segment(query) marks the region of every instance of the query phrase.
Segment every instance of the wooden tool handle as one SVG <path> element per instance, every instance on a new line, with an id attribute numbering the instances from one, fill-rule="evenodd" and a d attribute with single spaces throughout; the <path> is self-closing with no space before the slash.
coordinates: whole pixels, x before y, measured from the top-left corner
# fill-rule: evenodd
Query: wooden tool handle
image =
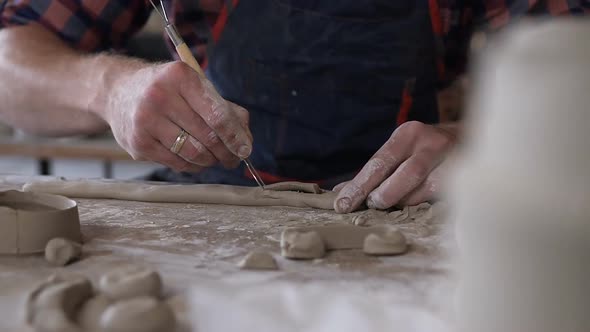
<path id="1" fill-rule="evenodd" d="M 189 66 L 194 70 L 203 78 L 205 78 L 205 75 L 196 59 L 193 55 L 191 51 L 188 47 L 186 43 L 182 43 L 177 46 L 176 45 L 176 50 L 180 58 L 183 62 Z"/>

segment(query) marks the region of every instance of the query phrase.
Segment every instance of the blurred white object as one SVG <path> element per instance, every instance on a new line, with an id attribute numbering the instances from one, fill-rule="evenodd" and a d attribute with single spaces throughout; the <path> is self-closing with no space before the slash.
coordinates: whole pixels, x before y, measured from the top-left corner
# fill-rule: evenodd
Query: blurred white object
<path id="1" fill-rule="evenodd" d="M 529 22 L 518 26 L 496 42 L 480 64 L 475 95 L 470 106 L 470 136 L 461 158 L 462 163 L 451 182 L 452 215 L 455 220 L 459 247 L 458 274 L 461 280 L 456 305 L 461 331 L 478 332 L 558 332 L 590 332 L 590 41 L 590 20 L 578 19 L 547 22 Z"/>
<path id="2" fill-rule="evenodd" d="M 225 332 L 229 331 L 252 332 L 357 332 L 361 331 L 380 332 L 402 331 L 407 332 L 449 332 L 445 323 L 427 310 L 426 306 L 421 307 L 397 301 L 396 293 L 382 289 L 369 290 L 333 282 L 316 282 L 308 284 L 299 284 L 278 282 L 246 287 L 218 282 L 209 284 L 201 284 L 190 292 L 190 316 L 195 332 Z"/>
<path id="3" fill-rule="evenodd" d="M 3 137 L 8 137 L 12 136 L 14 130 L 13 129 L 13 128 L 2 122 L 0 122 L 0 139 L 5 138 Z"/>

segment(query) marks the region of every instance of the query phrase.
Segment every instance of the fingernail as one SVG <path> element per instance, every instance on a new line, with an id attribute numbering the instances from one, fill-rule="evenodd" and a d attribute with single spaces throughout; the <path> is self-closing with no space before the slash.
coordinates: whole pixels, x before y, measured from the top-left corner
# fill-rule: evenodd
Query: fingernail
<path id="1" fill-rule="evenodd" d="M 351 207 L 351 199 L 347 197 L 346 197 L 339 199 L 336 204 L 339 210 L 339 212 L 349 212 L 349 211 Z"/>
<path id="2" fill-rule="evenodd" d="M 247 145 L 242 145 L 238 150 L 238 156 L 243 159 L 247 158 L 251 153 L 251 147 Z"/>

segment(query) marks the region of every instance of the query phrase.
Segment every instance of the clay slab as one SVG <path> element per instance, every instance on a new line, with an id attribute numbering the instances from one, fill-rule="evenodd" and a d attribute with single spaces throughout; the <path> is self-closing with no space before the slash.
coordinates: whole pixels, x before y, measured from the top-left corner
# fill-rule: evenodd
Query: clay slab
<path id="1" fill-rule="evenodd" d="M 77 242 L 81 242 L 79 216 L 76 202 L 65 197 L 56 195 L 25 192 L 12 190 L 0 192 L 0 254 L 26 254 L 43 252 L 48 241 L 57 237 L 62 237 Z"/>

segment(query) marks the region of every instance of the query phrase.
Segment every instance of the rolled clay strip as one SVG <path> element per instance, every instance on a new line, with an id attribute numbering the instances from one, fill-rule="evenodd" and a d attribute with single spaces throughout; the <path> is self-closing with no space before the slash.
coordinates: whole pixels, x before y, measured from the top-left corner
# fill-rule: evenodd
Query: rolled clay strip
<path id="1" fill-rule="evenodd" d="M 55 321 L 47 321 L 51 326 L 46 326 L 47 330 L 63 319 L 67 320 L 74 326 L 75 317 L 79 306 L 92 295 L 92 286 L 89 280 L 84 277 L 78 276 L 52 276 L 33 290 L 29 295 L 27 299 L 26 310 L 26 319 L 29 324 L 32 324 L 40 329 L 43 329 L 43 325 L 46 320 L 38 318 L 39 315 L 47 317 L 54 317 Z M 60 314 L 54 313 L 50 314 L 45 311 L 58 311 L 63 313 L 63 318 Z"/>
<path id="2" fill-rule="evenodd" d="M 364 241 L 363 250 L 366 254 L 373 255 L 395 255 L 404 253 L 407 249 L 407 242 L 406 238 L 400 230 L 393 226 L 387 226 L 381 233 L 372 233 L 367 236 Z"/>
<path id="3" fill-rule="evenodd" d="M 103 312 L 111 305 L 112 301 L 108 297 L 103 294 L 98 294 L 85 302 L 78 313 L 76 321 L 80 327 L 82 327 L 86 331 L 98 331 L 100 328 L 100 318 Z"/>
<path id="4" fill-rule="evenodd" d="M 126 299 L 141 296 L 151 296 L 156 298 L 160 297 L 162 289 L 162 283 L 160 275 L 154 270 L 141 266 L 130 265 L 109 272 L 101 277 L 98 284 L 100 291 L 112 300 Z"/>
<path id="5" fill-rule="evenodd" d="M 267 185 L 265 187 L 266 190 L 279 191 L 291 191 L 316 194 L 321 194 L 322 191 L 318 184 L 312 183 L 305 183 L 299 182 L 289 181 L 287 182 L 281 182 L 273 184 Z"/>
<path id="6" fill-rule="evenodd" d="M 145 183 L 133 183 L 81 180 L 74 181 L 60 180 L 27 183 L 23 187 L 23 191 L 28 191 L 59 194 L 70 197 L 112 199 L 151 202 L 166 202 L 239 205 L 246 206 L 281 206 L 304 207 L 332 210 L 336 193 L 330 192 L 325 192 L 318 194 L 284 191 L 263 190 L 258 187 L 245 187 L 225 185 L 209 184 L 179 185 L 157 185 Z M 308 188 L 308 183 L 303 186 L 297 188 Z M 267 186 L 270 190 L 273 186 Z M 276 184 L 277 189 L 281 186 Z"/>
<path id="7" fill-rule="evenodd" d="M 286 228 L 281 235 L 281 241 L 280 243 L 282 256 L 293 259 L 311 259 L 320 258 L 325 255 L 325 247 L 321 237 L 316 231 L 304 231 L 293 228 Z"/>
<path id="8" fill-rule="evenodd" d="M 364 214 L 358 214 L 353 217 L 351 221 L 353 225 L 358 226 L 368 226 L 369 221 L 370 217 Z"/>
<path id="9" fill-rule="evenodd" d="M 368 235 L 373 233 L 380 234 L 384 232 L 389 225 L 379 225 L 364 227 L 349 225 L 340 224 L 336 225 L 315 226 L 299 227 L 294 227 L 293 229 L 303 232 L 316 232 L 321 238 L 327 250 L 346 249 L 359 249 L 363 248 L 363 244 L 365 239 Z"/>
<path id="10" fill-rule="evenodd" d="M 241 269 L 262 270 L 277 270 L 278 268 L 277 264 L 274 258 L 270 253 L 262 251 L 252 251 L 245 256 L 244 259 L 239 262 L 238 265 Z"/>
<path id="11" fill-rule="evenodd" d="M 47 261 L 53 265 L 58 266 L 64 266 L 67 264 L 77 260 L 81 257 L 82 249 L 80 244 L 67 239 L 61 238 L 54 238 L 47 243 L 45 250 L 45 257 Z"/>
<path id="12" fill-rule="evenodd" d="M 174 314 L 170 308 L 165 302 L 161 302 L 151 297 L 142 296 L 126 300 L 122 300 L 113 304 L 106 309 L 101 316 L 100 321 L 101 331 L 110 332 L 161 332 L 174 331 L 176 323 Z"/>

